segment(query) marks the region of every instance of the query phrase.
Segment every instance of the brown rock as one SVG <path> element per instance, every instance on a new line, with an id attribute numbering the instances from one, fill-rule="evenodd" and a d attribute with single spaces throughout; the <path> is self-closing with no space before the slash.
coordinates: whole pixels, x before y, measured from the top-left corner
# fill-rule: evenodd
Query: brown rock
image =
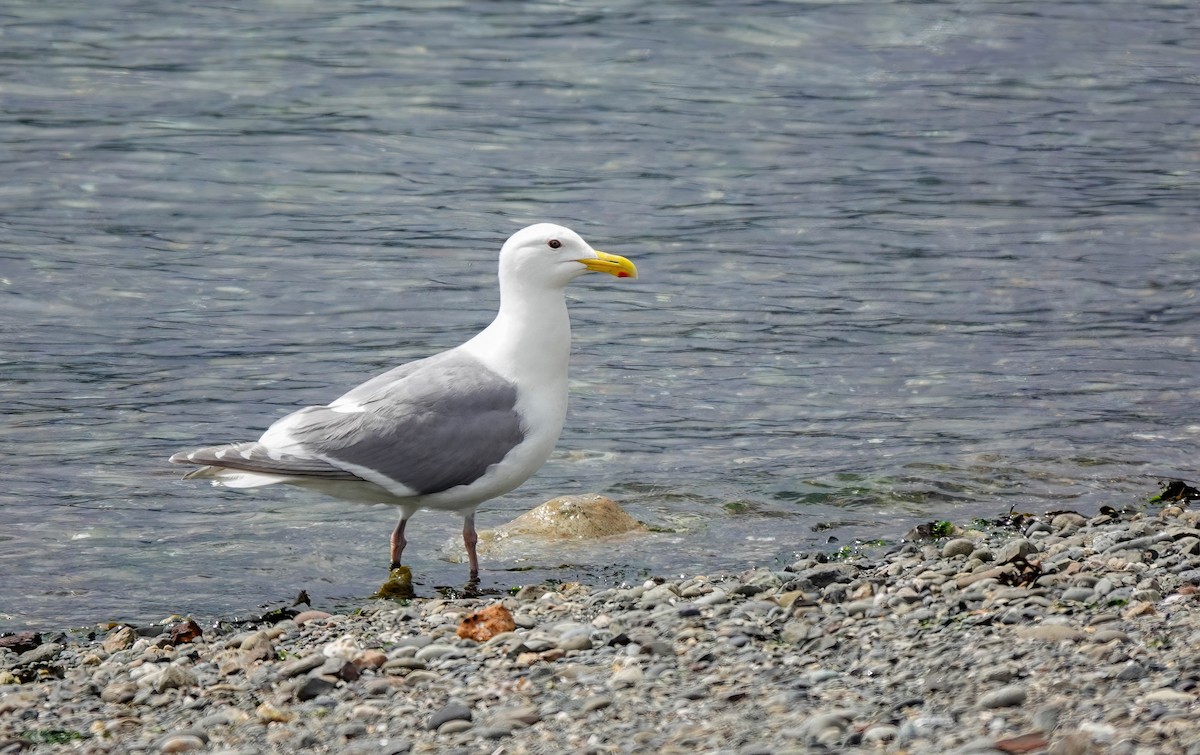
<path id="1" fill-rule="evenodd" d="M 463 619 L 457 631 L 457 635 L 461 638 L 473 640 L 477 642 L 484 642 L 501 633 L 515 630 L 516 626 L 510 611 L 501 604 L 497 603 L 468 616 Z"/>
<path id="2" fill-rule="evenodd" d="M 1127 620 L 1143 616 L 1154 615 L 1156 612 L 1153 604 L 1145 601 L 1138 601 L 1128 605 L 1122 614 L 1122 618 Z"/>
<path id="3" fill-rule="evenodd" d="M 526 651 L 518 654 L 514 662 L 517 667 L 528 667 L 541 660 L 539 654 L 531 651 Z"/>
<path id="4" fill-rule="evenodd" d="M 175 645 L 189 643 L 201 637 L 203 633 L 200 627 L 191 619 L 178 623 L 171 627 L 169 635 L 171 644 Z"/>
<path id="5" fill-rule="evenodd" d="M 264 702 L 258 706 L 255 712 L 259 721 L 266 723 L 284 723 L 292 720 L 296 715 L 290 711 L 282 709 L 268 702 Z"/>
<path id="6" fill-rule="evenodd" d="M 377 649 L 367 649 L 358 654 L 351 662 L 360 669 L 367 668 L 381 668 L 388 659 L 386 654 Z"/>
<path id="7" fill-rule="evenodd" d="M 0 648 L 9 650 L 15 653 L 20 654 L 39 647 L 42 643 L 42 635 L 35 632 L 27 631 L 0 637 Z"/>

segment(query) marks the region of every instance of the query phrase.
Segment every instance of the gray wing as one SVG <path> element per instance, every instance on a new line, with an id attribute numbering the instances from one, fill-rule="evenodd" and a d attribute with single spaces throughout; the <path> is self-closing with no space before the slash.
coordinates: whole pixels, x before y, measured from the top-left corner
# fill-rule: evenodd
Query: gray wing
<path id="1" fill-rule="evenodd" d="M 288 476 L 313 477 L 332 480 L 361 480 L 362 478 L 326 461 L 304 455 L 279 454 L 256 442 L 244 442 L 201 448 L 193 451 L 176 453 L 168 459 L 174 463 L 186 463 Z M 186 474 L 184 479 L 208 476 L 206 467 Z"/>
<path id="2" fill-rule="evenodd" d="M 516 408 L 517 387 L 471 357 L 453 351 L 401 366 L 358 386 L 328 406 L 306 408 L 277 422 L 280 432 L 308 454 L 362 477 L 380 476 L 423 495 L 474 482 L 524 440 L 521 418 Z M 262 439 L 269 448 L 274 426 Z"/>

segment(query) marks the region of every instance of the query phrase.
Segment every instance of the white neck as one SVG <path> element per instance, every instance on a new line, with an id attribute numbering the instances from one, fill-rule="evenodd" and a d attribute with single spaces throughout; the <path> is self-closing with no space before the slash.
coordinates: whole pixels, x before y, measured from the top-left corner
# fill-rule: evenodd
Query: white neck
<path id="1" fill-rule="evenodd" d="M 565 381 L 558 379 L 555 385 L 546 385 L 545 376 L 565 376 L 569 356 L 571 333 L 564 292 L 561 288 L 515 290 L 519 285 L 501 285 L 501 302 L 498 314 L 491 324 L 461 347 L 493 369 L 511 380 L 519 379 L 531 387 L 537 385 L 539 389 L 565 391 Z"/>

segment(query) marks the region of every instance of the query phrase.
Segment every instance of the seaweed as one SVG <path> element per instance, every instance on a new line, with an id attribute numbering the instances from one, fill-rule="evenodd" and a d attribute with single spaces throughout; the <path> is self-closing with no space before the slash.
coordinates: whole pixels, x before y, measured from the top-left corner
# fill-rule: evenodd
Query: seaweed
<path id="1" fill-rule="evenodd" d="M 1184 503 L 1194 500 L 1200 500 L 1200 491 L 1179 479 L 1159 480 L 1160 493 L 1149 500 L 1150 503 Z"/>

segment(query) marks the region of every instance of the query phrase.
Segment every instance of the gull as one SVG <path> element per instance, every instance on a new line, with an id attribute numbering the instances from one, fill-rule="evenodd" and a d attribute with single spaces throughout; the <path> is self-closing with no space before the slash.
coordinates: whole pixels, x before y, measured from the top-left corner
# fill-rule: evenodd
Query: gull
<path id="1" fill-rule="evenodd" d="M 220 487 L 249 488 L 281 483 L 311 488 L 342 499 L 398 506 L 401 516 L 390 538 L 391 569 L 401 568 L 407 522 L 416 511 L 426 509 L 453 511 L 463 516 L 463 539 L 473 581 L 479 572 L 474 519 L 478 505 L 521 486 L 548 459 L 560 435 L 566 412 L 571 331 L 565 296 L 565 286 L 588 271 L 607 273 L 620 278 L 637 278 L 636 266 L 624 257 L 595 250 L 575 232 L 560 225 L 539 222 L 514 233 L 502 247 L 499 257 L 500 308 L 493 322 L 465 343 L 446 351 L 398 366 L 357 386 L 327 405 L 305 407 L 274 422 L 257 441 L 210 446 L 173 454 L 171 463 L 202 465 L 184 479 L 207 478 Z"/>

